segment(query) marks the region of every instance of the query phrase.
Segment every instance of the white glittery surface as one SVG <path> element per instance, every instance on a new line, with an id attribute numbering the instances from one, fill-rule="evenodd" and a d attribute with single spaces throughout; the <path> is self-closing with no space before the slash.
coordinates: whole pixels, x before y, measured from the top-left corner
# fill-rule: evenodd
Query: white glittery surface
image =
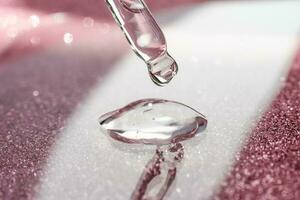
<path id="1" fill-rule="evenodd" d="M 202 136 L 185 142 L 185 156 L 184 161 L 178 172 L 177 179 L 172 191 L 167 195 L 169 199 L 206 199 L 210 197 L 223 179 L 231 163 L 232 159 L 265 105 L 270 101 L 280 85 L 281 77 L 284 77 L 295 52 L 298 41 L 298 23 L 295 18 L 298 14 L 294 8 L 296 3 L 285 1 L 288 3 L 273 3 L 272 13 L 266 11 L 272 3 L 219 3 L 197 8 L 169 27 L 166 32 L 170 52 L 179 63 L 179 73 L 169 86 L 162 88 L 155 87 L 149 79 L 144 63 L 131 53 L 118 63 L 114 70 L 92 90 L 90 94 L 70 119 L 66 128 L 54 147 L 47 166 L 45 175 L 42 179 L 37 199 L 45 200 L 56 199 L 128 199 L 146 163 L 153 154 L 154 147 L 136 146 L 113 142 L 101 131 L 96 119 L 102 114 L 123 106 L 135 100 L 145 98 L 162 98 L 174 100 L 184 103 L 198 110 L 208 117 L 208 127 Z"/>

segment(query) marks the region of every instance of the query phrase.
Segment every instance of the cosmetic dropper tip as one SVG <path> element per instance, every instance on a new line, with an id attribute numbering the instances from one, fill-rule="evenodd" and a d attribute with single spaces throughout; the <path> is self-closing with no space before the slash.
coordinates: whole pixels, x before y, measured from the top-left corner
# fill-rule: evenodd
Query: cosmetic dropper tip
<path id="1" fill-rule="evenodd" d="M 175 60 L 167 53 L 166 53 L 147 63 L 148 67 L 149 74 L 153 82 L 159 86 L 164 86 L 168 84 L 174 77 L 178 72 L 178 66 Z"/>

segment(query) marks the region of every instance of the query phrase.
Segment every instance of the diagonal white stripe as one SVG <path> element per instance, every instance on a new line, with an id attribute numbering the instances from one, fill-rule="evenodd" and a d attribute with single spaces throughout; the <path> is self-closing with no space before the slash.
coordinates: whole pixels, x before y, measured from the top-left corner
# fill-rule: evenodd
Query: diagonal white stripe
<path id="1" fill-rule="evenodd" d="M 134 100 L 142 98 L 153 97 L 170 99 L 182 102 L 195 108 L 207 116 L 209 123 L 208 129 L 202 137 L 193 139 L 184 143 L 186 156 L 183 165 L 179 170 L 176 184 L 173 191 L 168 194 L 169 199 L 208 199 L 220 183 L 232 162 L 233 157 L 251 129 L 252 125 L 279 88 L 281 79 L 285 76 L 298 43 L 297 35 L 299 24 L 295 19 L 299 19 L 300 15 L 297 8 L 300 4 L 293 1 L 275 2 L 269 1 L 258 3 L 245 2 L 237 3 L 216 3 L 196 8 L 168 29 L 167 36 L 171 53 L 178 61 L 180 68 L 179 74 L 170 85 L 164 88 L 159 88 L 153 85 L 148 78 L 145 65 L 133 55 L 124 58 L 106 80 L 98 84 L 91 92 L 82 106 L 77 109 L 56 144 L 50 157 L 37 197 L 42 200 L 63 199 L 128 199 L 145 164 L 152 155 L 155 148 L 122 144 L 113 142 L 101 132 L 97 123 L 97 118 L 104 113 L 120 107 Z"/>

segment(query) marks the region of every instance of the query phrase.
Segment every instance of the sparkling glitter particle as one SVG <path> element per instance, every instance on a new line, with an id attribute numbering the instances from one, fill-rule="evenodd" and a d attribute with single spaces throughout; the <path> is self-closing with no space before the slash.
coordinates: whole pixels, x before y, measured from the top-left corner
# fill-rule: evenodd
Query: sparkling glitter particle
<path id="1" fill-rule="evenodd" d="M 30 43 L 33 45 L 37 45 L 40 44 L 40 38 L 38 37 L 33 37 L 30 39 Z"/>
<path id="2" fill-rule="evenodd" d="M 92 28 L 94 25 L 94 19 L 90 17 L 85 17 L 83 20 L 83 26 L 86 28 Z"/>
<path id="3" fill-rule="evenodd" d="M 31 15 L 29 19 L 31 24 L 35 29 L 40 23 L 40 18 L 36 15 L 32 15 L 32 17 Z"/>
<path id="4" fill-rule="evenodd" d="M 39 96 L 39 91 L 35 90 L 35 92 L 34 90 L 32 94 L 34 94 L 32 95 L 36 97 Z"/>
<path id="5" fill-rule="evenodd" d="M 73 41 L 73 35 L 70 33 L 66 33 L 65 32 L 64 37 L 63 39 L 65 44 L 71 44 Z"/>

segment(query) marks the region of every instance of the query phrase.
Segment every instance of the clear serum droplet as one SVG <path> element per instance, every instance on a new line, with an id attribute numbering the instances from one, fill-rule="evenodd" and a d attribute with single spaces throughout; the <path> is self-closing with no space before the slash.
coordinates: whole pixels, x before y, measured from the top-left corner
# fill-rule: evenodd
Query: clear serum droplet
<path id="1" fill-rule="evenodd" d="M 124 107 L 101 116 L 99 120 L 100 125 L 102 126 L 111 137 L 122 142 L 131 143 L 140 143 L 154 145 L 166 145 L 182 141 L 193 137 L 206 128 L 207 122 L 206 118 L 201 114 L 195 110 L 183 104 L 173 101 L 158 99 L 144 99 L 131 103 Z"/>
<path id="2" fill-rule="evenodd" d="M 116 21 L 123 31 L 132 48 L 137 55 L 144 60 L 147 65 L 149 74 L 154 83 L 160 86 L 168 84 L 178 72 L 178 66 L 176 62 L 169 54 L 167 50 L 167 46 L 165 38 L 163 33 L 159 26 L 156 22 L 154 18 L 143 0 L 106 0 L 108 6 L 110 10 Z"/>
<path id="3" fill-rule="evenodd" d="M 109 136 L 118 141 L 126 143 L 156 145 L 157 149 L 151 160 L 147 163 L 143 172 L 140 177 L 134 190 L 130 198 L 134 200 L 153 199 L 157 199 L 162 200 L 168 191 L 170 187 L 176 178 L 177 166 L 184 157 L 184 146 L 179 142 L 190 139 L 206 128 L 207 124 L 206 118 L 201 114 L 195 110 L 183 104 L 173 101 L 158 99 L 144 99 L 128 104 L 127 106 L 103 115 L 98 119 L 101 126 Z M 159 176 L 165 178 L 158 184 L 154 184 L 157 192 L 154 196 L 149 194 L 150 187 L 153 186 L 152 182 Z"/>

